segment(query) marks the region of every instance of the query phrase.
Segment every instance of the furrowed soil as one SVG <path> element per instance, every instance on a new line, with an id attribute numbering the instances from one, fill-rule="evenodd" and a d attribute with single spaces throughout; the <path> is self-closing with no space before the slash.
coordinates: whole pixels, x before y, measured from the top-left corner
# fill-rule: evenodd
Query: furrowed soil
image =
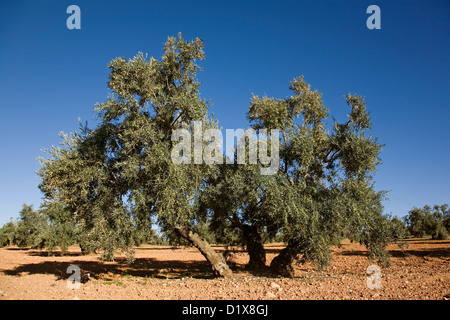
<path id="1" fill-rule="evenodd" d="M 141 299 L 157 300 L 162 299 L 251 299 L 260 300 L 279 299 L 283 300 L 338 299 L 352 300 L 369 299 L 396 300 L 413 299 L 450 300 L 450 240 L 435 241 L 424 239 L 409 239 L 409 246 L 402 251 L 395 245 L 390 245 L 388 249 L 392 257 L 392 267 L 381 268 L 381 289 L 369 289 L 367 285 L 367 268 L 375 262 L 368 261 L 366 248 L 358 244 L 344 241 L 341 246 L 332 248 L 332 264 L 318 272 L 311 263 L 297 264 L 295 277 L 291 278 L 276 277 L 267 272 L 253 273 L 244 269 L 249 257 L 241 248 L 233 248 L 226 257 L 234 272 L 233 279 L 214 278 L 207 263 L 201 254 L 194 248 L 146 245 L 136 248 L 135 261 L 131 264 L 126 264 L 125 256 L 118 256 L 113 263 L 98 260 L 98 254 L 82 255 L 77 246 L 71 247 L 65 255 L 55 251 L 52 256 L 46 251 L 8 247 L 0 249 L 0 300 L 28 300 L 41 299 L 45 300 L 124 299 L 130 300 Z M 73 273 L 67 273 L 67 268 L 71 265 L 79 266 L 81 273 L 81 285 L 79 289 L 68 288 L 68 279 Z M 281 244 L 266 245 L 267 253 L 267 266 L 283 247 Z M 217 246 L 215 250 L 224 252 L 224 248 Z"/>

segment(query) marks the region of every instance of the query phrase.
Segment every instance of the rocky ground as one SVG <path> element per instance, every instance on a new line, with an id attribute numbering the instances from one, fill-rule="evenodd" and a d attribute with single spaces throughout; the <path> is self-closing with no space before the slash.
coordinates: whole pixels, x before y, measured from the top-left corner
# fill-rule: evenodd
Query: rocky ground
<path id="1" fill-rule="evenodd" d="M 71 247 L 66 256 L 57 252 L 52 257 L 45 251 L 9 247 L 0 249 L 0 299 L 27 300 L 41 299 L 45 300 L 100 299 L 149 299 L 153 300 L 164 299 L 254 299 L 258 300 L 275 299 L 287 300 L 334 299 L 356 300 L 363 299 L 401 300 L 408 299 L 417 299 L 446 300 L 450 299 L 450 240 L 434 241 L 423 239 L 410 239 L 408 248 L 402 252 L 395 244 L 388 247 L 392 257 L 392 266 L 388 268 L 381 268 L 380 289 L 368 289 L 367 284 L 367 269 L 372 263 L 367 259 L 365 247 L 358 244 L 346 242 L 340 247 L 333 247 L 333 259 L 330 266 L 320 271 L 315 270 L 312 264 L 298 264 L 294 278 L 286 278 L 274 277 L 269 274 L 255 274 L 245 271 L 243 267 L 248 260 L 248 255 L 241 250 L 235 250 L 228 259 L 234 270 L 234 277 L 230 279 L 218 279 L 213 277 L 207 264 L 202 255 L 194 248 L 174 248 L 165 246 L 143 246 L 136 249 L 136 261 L 130 265 L 125 264 L 125 257 L 119 256 L 115 262 L 101 262 L 95 254 L 82 256 L 78 247 Z M 72 275 L 66 271 L 71 264 L 80 267 L 82 284 L 79 289 L 69 288 L 67 278 Z M 267 265 L 282 247 L 275 245 L 267 245 Z M 224 250 L 220 246 L 216 250 Z"/>

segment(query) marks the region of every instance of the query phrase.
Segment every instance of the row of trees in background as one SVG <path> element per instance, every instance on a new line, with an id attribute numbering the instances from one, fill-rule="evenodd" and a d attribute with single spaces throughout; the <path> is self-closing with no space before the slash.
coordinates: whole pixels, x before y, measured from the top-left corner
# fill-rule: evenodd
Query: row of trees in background
<path id="1" fill-rule="evenodd" d="M 6 223 L 0 229 L 0 247 L 15 245 L 19 247 L 28 247 L 36 249 L 47 249 L 50 253 L 55 250 L 61 250 L 64 255 L 69 246 L 78 244 L 87 254 L 89 246 L 83 239 L 83 233 L 79 230 L 75 219 L 60 205 L 51 208 L 41 208 L 35 211 L 31 205 L 24 204 L 17 220 Z M 450 231 L 450 209 L 448 204 L 431 206 L 427 205 L 422 208 L 413 208 L 402 220 L 397 217 L 388 217 L 378 226 L 393 238 L 402 239 L 413 237 L 430 237 L 435 240 L 444 240 L 448 238 Z M 202 222 L 195 225 L 195 231 L 204 239 L 210 243 L 240 246 L 250 244 L 243 240 L 243 235 L 236 230 L 229 230 L 223 229 L 219 232 L 215 232 L 210 222 L 206 223 Z M 168 245 L 177 245 L 182 244 L 177 238 L 160 235 L 152 228 L 144 230 L 135 230 L 134 237 L 135 245 L 145 244 Z M 267 232 L 261 235 L 263 243 L 274 242 L 281 242 L 286 237 L 281 233 L 270 236 Z M 359 241 L 360 237 L 349 234 L 349 239 Z"/>
<path id="2" fill-rule="evenodd" d="M 24 204 L 17 220 L 6 223 L 0 229 L 0 247 L 15 245 L 19 247 L 28 247 L 36 249 L 47 249 L 50 253 L 55 250 L 61 250 L 64 254 L 69 246 L 78 244 L 87 250 L 88 246 L 83 246 L 83 234 L 78 229 L 77 224 L 69 212 L 64 212 L 63 206 L 58 206 L 52 210 L 45 208 L 34 210 L 32 206 Z M 413 208 L 402 220 L 397 217 L 387 217 L 384 224 L 379 225 L 379 229 L 384 229 L 390 235 L 398 239 L 430 237 L 435 240 L 444 240 L 448 238 L 450 231 L 450 209 L 448 204 L 431 206 L 427 205 L 422 208 Z M 242 235 L 231 229 L 231 233 L 224 229 L 219 232 L 214 232 L 210 222 L 197 224 L 195 230 L 200 236 L 210 243 L 234 246 L 248 245 L 242 241 Z M 146 230 L 139 230 L 134 234 L 135 244 L 175 245 L 184 244 L 175 238 L 171 238 L 164 235 L 159 235 L 154 229 L 150 228 Z M 262 236 L 262 243 L 275 242 L 282 242 L 284 238 L 282 232 L 273 236 L 265 232 Z M 350 234 L 348 239 L 360 241 L 358 237 L 354 238 Z"/>
<path id="3" fill-rule="evenodd" d="M 433 239 L 442 240 L 448 238 L 450 231 L 450 210 L 448 204 L 444 204 L 442 205 L 436 205 L 432 207 L 427 205 L 422 208 L 413 208 L 405 218 L 409 233 L 415 237 L 422 237 L 429 234 Z"/>
<path id="4" fill-rule="evenodd" d="M 249 158 L 250 138 L 245 145 L 246 151 L 245 164 L 228 164 L 223 158 L 215 164 L 192 162 L 188 164 L 175 164 L 171 157 L 175 142 L 172 138 L 173 131 L 181 129 L 193 134 L 193 122 L 202 123 L 202 132 L 218 128 L 218 121 L 208 115 L 209 102 L 200 97 L 197 61 L 204 59 L 203 43 L 199 38 L 187 43 L 179 33 L 178 38 L 168 37 L 161 60 L 139 54 L 132 59 L 117 58 L 109 63 L 110 72 L 108 86 L 111 91 L 108 100 L 94 109 L 100 122 L 94 130 L 82 125 L 79 132 L 63 135 L 62 145 L 47 151 L 49 157 L 42 160 L 42 166 L 38 173 L 41 179 L 39 187 L 45 199 L 41 209 L 47 221 L 45 236 L 36 243 L 50 247 L 57 245 L 55 239 L 76 239 L 84 251 L 102 250 L 104 259 L 112 259 L 118 249 L 125 250 L 132 261 L 133 247 L 152 234 L 151 223 L 155 222 L 167 238 L 185 241 L 199 249 L 217 275 L 227 277 L 232 273 L 223 257 L 210 246 L 211 242 L 244 245 L 250 256 L 249 268 L 264 268 L 266 264 L 264 241 L 278 237 L 287 245 L 272 261 L 270 267 L 277 274 L 292 275 L 294 263 L 299 256 L 320 266 L 329 264 L 331 256 L 330 247 L 347 237 L 364 243 L 369 250 L 369 255 L 385 262 L 389 261 L 385 246 L 404 237 L 400 223 L 383 215 L 382 200 L 386 193 L 374 189 L 373 174 L 381 162 L 379 156 L 382 146 L 369 132 L 372 127 L 364 98 L 350 94 L 345 96 L 349 111 L 346 121 L 328 123 L 329 111 L 323 102 L 321 93 L 311 87 L 301 76 L 290 82 L 291 96 L 281 99 L 253 96 L 247 114 L 250 126 L 256 131 L 277 129 L 281 132 L 277 173 L 273 175 L 260 175 L 264 163 L 252 164 Z M 223 156 L 212 150 L 215 140 L 204 137 L 193 147 L 214 153 L 214 160 Z"/>
<path id="5" fill-rule="evenodd" d="M 79 225 L 71 214 L 60 204 L 56 204 L 51 207 L 42 207 L 35 211 L 31 205 L 24 204 L 22 209 L 19 213 L 19 218 L 15 221 L 11 220 L 0 228 L 0 247 L 15 245 L 19 247 L 28 247 L 36 249 L 46 249 L 51 253 L 56 250 L 61 250 L 64 254 L 70 245 L 79 245 L 84 253 L 93 251 L 88 244 L 89 240 L 88 235 L 83 233 Z M 162 236 L 158 235 L 154 229 L 149 228 L 148 230 L 139 230 L 134 233 L 134 239 L 136 246 L 143 243 L 152 244 L 169 244 L 168 240 Z"/>

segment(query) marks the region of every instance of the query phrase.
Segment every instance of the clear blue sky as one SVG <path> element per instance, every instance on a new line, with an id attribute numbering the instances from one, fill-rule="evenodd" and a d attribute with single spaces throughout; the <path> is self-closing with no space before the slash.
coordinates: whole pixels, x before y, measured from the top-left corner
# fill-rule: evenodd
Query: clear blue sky
<path id="1" fill-rule="evenodd" d="M 69 132 L 78 128 L 78 117 L 95 126 L 92 109 L 95 103 L 105 101 L 107 96 L 108 61 L 120 56 L 130 58 L 140 51 L 160 59 L 166 38 L 182 32 L 185 39 L 202 38 L 205 45 L 206 59 L 200 63 L 205 70 L 197 75 L 203 83 L 200 89 L 203 97 L 211 99 L 213 112 L 223 128 L 248 128 L 246 114 L 251 93 L 283 98 L 290 94 L 288 86 L 293 77 L 304 75 L 307 82 L 323 93 L 324 101 L 336 119 L 343 120 L 348 112 L 343 96 L 348 93 L 357 93 L 366 97 L 368 108 L 373 116 L 374 134 L 385 147 L 381 155 L 383 161 L 375 178 L 377 190 L 390 190 L 390 199 L 384 202 L 385 212 L 404 217 L 413 206 L 450 203 L 450 78 L 450 1 L 382 1 L 376 0 L 336 1 L 108 1 L 22 1 L 0 1 L 0 225 L 17 216 L 24 202 L 38 208 L 41 201 L 36 170 L 40 167 L 36 157 L 44 155 L 39 149 L 59 145 L 58 131 Z M 369 30 L 366 26 L 367 6 L 377 4 L 381 10 L 381 30 Z M 73 3 L 81 8 L 81 30 L 68 30 L 66 9 Z"/>

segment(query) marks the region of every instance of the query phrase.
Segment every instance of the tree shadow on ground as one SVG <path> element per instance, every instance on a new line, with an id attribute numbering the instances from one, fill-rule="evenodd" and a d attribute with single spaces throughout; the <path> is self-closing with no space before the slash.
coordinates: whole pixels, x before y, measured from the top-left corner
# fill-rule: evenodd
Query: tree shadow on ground
<path id="1" fill-rule="evenodd" d="M 173 279 L 185 277 L 200 278 L 206 279 L 214 277 L 209 266 L 206 261 L 199 261 L 189 260 L 185 261 L 171 260 L 164 261 L 151 258 L 137 258 L 132 264 L 127 264 L 125 258 L 118 258 L 115 262 L 93 261 L 74 260 L 70 261 L 48 261 L 37 263 L 24 264 L 10 270 L 3 270 L 4 274 L 12 276 L 21 276 L 24 274 L 48 274 L 55 275 L 58 280 L 63 280 L 68 278 L 73 272 L 67 273 L 67 268 L 71 265 L 75 265 L 79 267 L 81 272 L 82 280 L 95 279 L 109 281 L 121 276 L 129 276 L 147 278 Z"/>
<path id="2" fill-rule="evenodd" d="M 30 250 L 27 254 L 31 256 L 48 257 L 62 257 L 66 256 L 69 257 L 83 256 L 85 255 L 80 252 L 72 251 L 69 251 L 63 252 L 59 250 L 53 251 L 41 250 L 43 251 L 34 250 Z"/>
<path id="3" fill-rule="evenodd" d="M 274 273 L 270 268 L 270 266 L 266 265 L 265 267 L 256 269 L 245 269 L 245 271 L 250 273 L 253 276 L 263 278 L 273 278 L 273 279 L 277 278 L 281 278 L 283 277 L 279 275 Z"/>
<path id="4" fill-rule="evenodd" d="M 403 249 L 389 250 L 388 251 L 392 257 L 396 257 L 400 258 L 403 257 L 414 256 L 422 258 L 431 257 L 435 257 L 445 259 L 450 259 L 450 248 L 441 248 L 419 249 L 421 250 L 413 249 L 406 248 Z M 367 256 L 368 253 L 367 250 L 353 250 L 349 251 L 344 251 L 339 253 L 340 255 L 349 256 Z"/>
<path id="5" fill-rule="evenodd" d="M 422 238 L 420 239 L 408 239 L 407 242 L 412 244 L 431 245 L 450 245 L 450 240 L 434 240 L 431 238 Z"/>
<path id="6" fill-rule="evenodd" d="M 8 248 L 8 250 L 18 250 L 29 251 L 25 253 L 30 256 L 45 257 L 55 258 L 55 261 L 46 261 L 35 263 L 30 263 L 21 265 L 9 270 L 3 270 L 2 273 L 12 276 L 17 276 L 37 274 L 47 274 L 56 276 L 58 280 L 66 280 L 73 272 L 67 273 L 67 268 L 71 265 L 75 265 L 79 267 L 82 275 L 82 282 L 92 279 L 106 281 L 110 281 L 119 277 L 126 276 L 149 278 L 172 279 L 179 279 L 184 277 L 188 277 L 200 279 L 211 279 L 215 278 L 210 266 L 207 261 L 189 260 L 158 260 L 154 258 L 136 258 L 132 264 L 126 263 L 126 258 L 122 257 L 117 257 L 114 262 L 98 260 L 82 260 L 84 256 L 88 257 L 93 255 L 83 255 L 79 249 L 73 249 L 63 252 L 60 250 L 49 251 L 45 250 L 35 250 L 28 248 Z M 269 265 L 265 268 L 254 270 L 248 270 L 245 264 L 228 261 L 228 263 L 233 272 L 240 273 L 248 273 L 254 276 L 261 277 L 276 277 L 270 270 Z M 236 253 L 246 253 L 245 248 L 235 247 L 226 248 L 222 246 L 218 246 L 214 248 L 217 253 L 225 253 L 225 251 Z M 136 250 L 184 250 L 188 248 L 184 247 L 163 246 L 165 247 L 137 247 Z M 278 253 L 281 248 L 266 248 L 267 253 Z M 58 262 L 59 258 L 70 258 Z M 75 258 L 80 256 L 80 260 Z"/>
<path id="7" fill-rule="evenodd" d="M 395 250 L 390 250 L 389 253 L 394 257 L 401 257 L 414 256 L 422 258 L 431 257 L 435 257 L 445 259 L 449 259 L 450 257 L 450 248 L 432 248 L 430 249 L 425 249 L 417 250 L 413 249 Z"/>

